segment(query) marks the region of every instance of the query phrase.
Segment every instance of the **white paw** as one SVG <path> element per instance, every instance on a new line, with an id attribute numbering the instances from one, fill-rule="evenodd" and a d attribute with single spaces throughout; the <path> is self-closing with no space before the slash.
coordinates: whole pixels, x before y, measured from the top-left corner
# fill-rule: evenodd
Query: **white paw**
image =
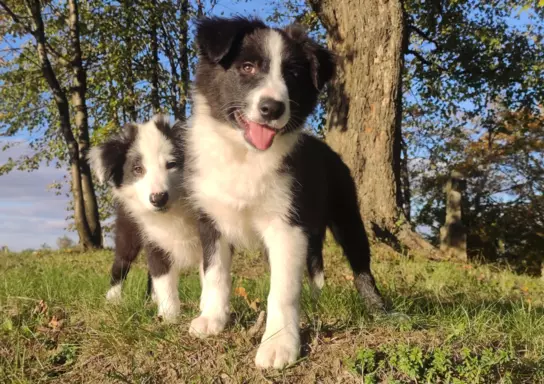
<path id="1" fill-rule="evenodd" d="M 158 316 L 163 318 L 162 319 L 166 322 L 171 322 L 175 321 L 180 311 L 180 303 L 178 302 L 174 302 L 170 303 L 161 305 L 158 306 Z"/>
<path id="2" fill-rule="evenodd" d="M 210 317 L 200 316 L 191 321 L 189 333 L 195 337 L 204 338 L 212 335 L 216 335 L 223 331 L 226 325 L 227 321 L 227 317 Z"/>
<path id="3" fill-rule="evenodd" d="M 280 334 L 269 337 L 265 334 L 258 349 L 255 361 L 256 367 L 263 369 L 271 368 L 280 369 L 296 361 L 300 352 L 300 340 L 298 336 L 285 332 L 281 332 Z"/>
<path id="4" fill-rule="evenodd" d="M 108 291 L 106 295 L 106 300 L 112 303 L 119 303 L 121 300 L 121 296 L 122 288 L 120 284 L 111 287 Z"/>

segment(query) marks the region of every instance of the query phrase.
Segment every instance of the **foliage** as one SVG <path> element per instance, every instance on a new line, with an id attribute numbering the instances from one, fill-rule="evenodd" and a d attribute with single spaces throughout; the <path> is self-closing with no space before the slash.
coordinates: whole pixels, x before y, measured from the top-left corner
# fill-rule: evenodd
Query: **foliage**
<path id="1" fill-rule="evenodd" d="M 74 244 L 73 240 L 66 235 L 62 235 L 64 236 L 58 238 L 56 242 L 57 248 L 61 250 L 73 247 L 75 245 Z"/>

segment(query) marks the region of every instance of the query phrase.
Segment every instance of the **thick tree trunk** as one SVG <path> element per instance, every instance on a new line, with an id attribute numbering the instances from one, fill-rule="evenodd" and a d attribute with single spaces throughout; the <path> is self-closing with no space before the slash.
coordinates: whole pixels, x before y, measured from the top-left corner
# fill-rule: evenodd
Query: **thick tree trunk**
<path id="1" fill-rule="evenodd" d="M 72 68 L 74 73 L 72 96 L 72 101 L 75 112 L 75 125 L 78 131 L 79 163 L 82 191 L 81 191 L 85 209 L 85 214 L 91 235 L 93 248 L 102 248 L 102 232 L 99 217 L 99 210 L 91 174 L 90 167 L 86 158 L 90 145 L 88 118 L 88 114 L 86 102 L 86 93 L 87 89 L 86 76 L 86 72 L 83 66 L 82 55 L 80 41 L 78 4 L 76 0 L 69 0 L 69 20 L 71 47 L 73 52 Z"/>
<path id="2" fill-rule="evenodd" d="M 74 219 L 76 228 L 79 236 L 80 244 L 84 249 L 93 248 L 94 244 L 89 225 L 86 218 L 81 179 L 81 166 L 79 154 L 79 146 L 73 134 L 70 123 L 70 114 L 68 100 L 65 93 L 60 84 L 52 67 L 46 51 L 46 39 L 40 4 L 40 0 L 32 0 L 28 3 L 34 25 L 33 31 L 33 35 L 36 41 L 36 46 L 41 70 L 53 95 L 59 113 L 60 125 L 60 129 L 68 149 L 69 158 L 70 164 L 73 200 L 74 206 Z"/>
<path id="3" fill-rule="evenodd" d="M 398 248 L 403 247 L 431 252 L 435 249 L 413 231 L 403 212 L 401 205 L 400 161 L 401 86 L 401 76 L 403 65 L 403 45 L 405 41 L 404 15 L 400 0 L 309 0 L 327 31 L 330 48 L 338 55 L 338 73 L 329 90 L 329 98 L 326 140 L 341 156 L 348 165 L 357 184 L 363 218 L 376 237 Z"/>

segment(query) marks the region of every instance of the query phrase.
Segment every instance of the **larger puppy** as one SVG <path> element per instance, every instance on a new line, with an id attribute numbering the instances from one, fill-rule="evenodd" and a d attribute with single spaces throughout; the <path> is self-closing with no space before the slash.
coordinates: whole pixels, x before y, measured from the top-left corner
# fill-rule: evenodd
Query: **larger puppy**
<path id="1" fill-rule="evenodd" d="M 200 336 L 216 334 L 224 329 L 228 318 L 231 283 L 230 273 L 232 245 L 252 246 L 263 242 L 266 248 L 271 270 L 271 285 L 268 300 L 266 329 L 256 357 L 256 366 L 280 368 L 295 361 L 299 354 L 299 300 L 305 262 L 316 285 L 322 285 L 322 245 L 327 225 L 341 245 L 353 269 L 356 287 L 368 304 L 379 307 L 383 304 L 370 270 L 370 255 L 368 242 L 359 212 L 354 183 L 347 167 L 329 147 L 317 139 L 301 132 L 305 120 L 315 107 L 319 92 L 334 73 L 334 63 L 331 54 L 308 37 L 300 27 L 292 26 L 282 29 L 269 28 L 259 20 L 240 18 L 229 19 L 209 18 L 198 22 L 196 38 L 199 50 L 194 97 L 194 114 L 187 137 L 188 185 L 194 204 L 201 212 L 199 227 L 204 250 L 204 273 L 200 316 L 191 322 L 191 333 Z"/>

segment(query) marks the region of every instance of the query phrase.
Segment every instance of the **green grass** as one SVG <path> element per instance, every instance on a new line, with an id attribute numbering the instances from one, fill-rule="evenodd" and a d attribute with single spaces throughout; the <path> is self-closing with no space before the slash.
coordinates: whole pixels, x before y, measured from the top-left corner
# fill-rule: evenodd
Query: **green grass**
<path id="1" fill-rule="evenodd" d="M 268 279 L 265 262 L 256 254 L 239 254 L 235 258 L 231 324 L 222 335 L 204 340 L 193 339 L 187 333 L 189 321 L 198 314 L 199 280 L 195 271 L 181 277 L 182 316 L 176 324 L 164 324 L 156 318 L 154 305 L 145 301 L 146 270 L 142 260 L 132 271 L 124 288 L 124 299 L 120 305 L 107 305 L 103 297 L 107 291 L 112 254 L 108 251 L 91 253 L 57 252 L 30 254 L 9 254 L 0 256 L 0 382 L 34 383 L 43 381 L 78 382 L 170 383 L 175 382 L 308 382 L 403 383 L 407 382 L 496 383 L 544 382 L 544 282 L 538 279 L 517 275 L 490 265 L 469 265 L 419 260 L 391 254 L 382 249 L 375 249 L 373 267 L 380 289 L 394 310 L 390 315 L 373 317 L 366 313 L 352 285 L 349 270 L 335 245 L 326 243 L 326 285 L 318 302 L 313 302 L 306 284 L 303 293 L 301 333 L 303 344 L 301 361 L 282 371 L 260 371 L 254 368 L 253 361 L 262 330 L 255 335 L 248 331 L 255 323 L 261 310 L 265 310 Z"/>

